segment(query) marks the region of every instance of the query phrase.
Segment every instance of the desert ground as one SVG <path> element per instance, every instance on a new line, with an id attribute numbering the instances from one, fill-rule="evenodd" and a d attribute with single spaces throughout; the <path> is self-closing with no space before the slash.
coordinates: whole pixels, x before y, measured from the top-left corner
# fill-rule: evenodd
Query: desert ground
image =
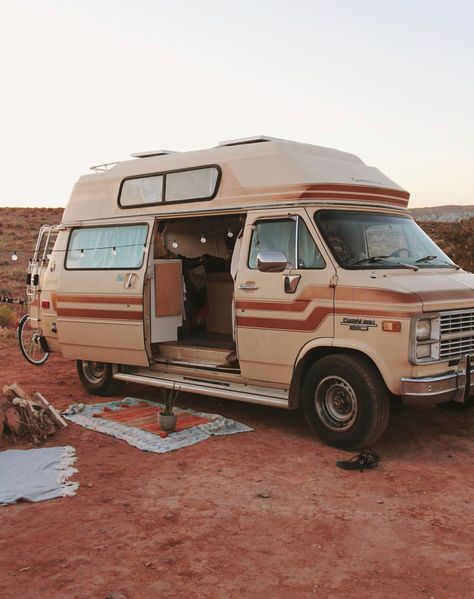
<path id="1" fill-rule="evenodd" d="M 74 445 L 78 455 L 76 480 L 81 484 L 76 496 L 34 504 L 22 503 L 0 508 L 0 599 L 33 599 L 185 597 L 254 597 L 457 598 L 474 597 L 474 478 L 474 411 L 418 410 L 394 404 L 387 433 L 374 448 L 381 457 L 378 468 L 363 473 L 338 469 L 335 461 L 352 455 L 327 447 L 309 433 L 301 413 L 182 394 L 178 406 L 224 415 L 250 425 L 255 431 L 212 439 L 164 455 L 143 452 L 115 438 L 72 425 L 51 437 L 46 445 Z M 98 402 L 82 390 L 73 363 L 54 354 L 43 367 L 32 366 L 22 358 L 15 340 L 14 322 L 22 309 L 5 305 L 0 324 L 0 386 L 17 381 L 29 392 L 39 391 L 61 410 L 74 402 Z M 40 223 L 59 222 L 61 211 L 0 210 L 0 247 L 9 249 L 0 256 L 0 288 L 17 297 L 23 293 L 25 268 Z M 474 270 L 474 219 L 460 223 L 423 223 L 424 228 L 468 270 Z M 120 395 L 159 399 L 156 391 L 129 384 Z M 29 447 L 3 439 L 0 449 Z M 9 250 L 17 249 L 19 260 L 12 264 Z"/>
<path id="2" fill-rule="evenodd" d="M 174 452 L 159 454 L 146 453 L 113 438 L 72 424 L 51 437 L 46 445 L 71 445 L 76 447 L 79 488 L 77 496 L 38 503 L 21 503 L 0 509 L 0 598 L 5 599 L 188 597 L 341 597 L 460 598 L 474 595 L 474 482 L 472 476 L 474 453 L 474 411 L 456 412 L 435 408 L 424 411 L 395 406 L 384 438 L 373 448 L 381 455 L 378 468 L 363 473 L 338 469 L 334 463 L 350 455 L 326 446 L 310 434 L 300 413 L 182 394 L 178 405 L 227 416 L 250 425 L 255 431 L 211 439 Z M 55 355 L 41 368 L 24 362 L 13 340 L 0 345 L 1 364 L 0 385 L 17 381 L 29 391 L 39 390 L 60 409 L 73 402 L 97 402 L 97 398 L 86 395 L 78 381 L 73 363 Z M 123 395 L 155 399 L 157 391 L 129 385 Z"/>

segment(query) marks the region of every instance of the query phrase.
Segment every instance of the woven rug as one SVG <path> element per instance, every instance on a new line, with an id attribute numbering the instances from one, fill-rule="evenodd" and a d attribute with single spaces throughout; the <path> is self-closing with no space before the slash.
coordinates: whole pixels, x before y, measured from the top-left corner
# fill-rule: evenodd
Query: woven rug
<path id="1" fill-rule="evenodd" d="M 94 413 L 93 417 L 114 421 L 130 427 L 135 427 L 148 432 L 160 435 L 163 439 L 171 434 L 196 426 L 209 423 L 214 419 L 214 417 L 206 418 L 185 411 L 177 412 L 177 422 L 175 430 L 172 433 L 161 430 L 159 423 L 159 415 L 163 409 L 157 405 L 150 405 L 149 402 L 143 400 L 132 406 L 127 403 L 120 405 L 117 409 L 113 409 L 106 404 L 101 412 Z"/>
<path id="2" fill-rule="evenodd" d="M 157 413 L 165 406 L 155 402 L 136 398 L 128 397 L 122 400 L 103 403 L 85 405 L 81 412 L 75 413 L 66 411 L 64 415 L 67 419 L 86 428 L 113 436 L 125 441 L 129 444 L 142 450 L 158 453 L 163 453 L 179 449 L 207 439 L 211 436 L 219 436 L 251 431 L 254 430 L 243 424 L 216 414 L 201 413 L 190 409 L 184 410 L 175 407 L 181 429 L 162 437 L 157 422 Z M 154 429 L 151 433 L 148 426 Z"/>

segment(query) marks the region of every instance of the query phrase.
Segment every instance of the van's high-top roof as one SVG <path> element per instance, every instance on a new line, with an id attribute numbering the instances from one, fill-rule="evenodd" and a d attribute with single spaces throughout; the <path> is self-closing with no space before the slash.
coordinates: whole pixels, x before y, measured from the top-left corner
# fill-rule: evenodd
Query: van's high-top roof
<path id="1" fill-rule="evenodd" d="M 63 216 L 63 223 L 70 222 L 149 214 L 172 214 L 211 210 L 227 210 L 268 205 L 281 205 L 300 200 L 326 200 L 377 205 L 386 204 L 394 207 L 407 208 L 409 194 L 377 169 L 366 165 L 356 155 L 329 148 L 273 138 L 258 137 L 223 142 L 217 147 L 196 151 L 168 153 L 164 150 L 135 154 L 135 159 L 117 163 L 109 169 L 81 177 L 75 185 Z M 137 178 L 212 165 L 217 165 L 221 174 L 216 193 L 212 199 L 189 201 L 184 204 L 165 201 L 159 204 L 122 208 L 118 200 L 123 181 L 129 178 Z"/>

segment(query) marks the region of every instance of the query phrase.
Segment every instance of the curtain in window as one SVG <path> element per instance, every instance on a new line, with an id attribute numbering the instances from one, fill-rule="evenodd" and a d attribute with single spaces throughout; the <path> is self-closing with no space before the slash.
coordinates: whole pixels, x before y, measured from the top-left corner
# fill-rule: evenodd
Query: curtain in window
<path id="1" fill-rule="evenodd" d="M 76 229 L 72 231 L 66 261 L 66 269 L 117 269 L 124 268 L 137 269 L 142 265 L 147 232 L 147 225 L 142 225 L 103 227 Z"/>

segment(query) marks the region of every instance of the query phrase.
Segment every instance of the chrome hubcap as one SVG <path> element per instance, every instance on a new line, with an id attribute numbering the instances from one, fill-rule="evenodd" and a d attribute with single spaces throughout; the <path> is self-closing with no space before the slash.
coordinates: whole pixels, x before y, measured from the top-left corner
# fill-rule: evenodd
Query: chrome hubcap
<path id="1" fill-rule="evenodd" d="M 97 383 L 103 378 L 105 371 L 105 364 L 100 362 L 86 361 L 83 364 L 83 370 L 84 374 L 89 381 L 93 383 Z"/>
<path id="2" fill-rule="evenodd" d="M 358 404 L 357 397 L 353 388 L 348 382 L 340 377 L 334 376 L 329 376 L 320 381 L 315 392 L 315 407 L 318 415 L 323 424 L 330 430 L 341 432 L 347 430 L 352 427 L 356 420 L 358 412 Z"/>

